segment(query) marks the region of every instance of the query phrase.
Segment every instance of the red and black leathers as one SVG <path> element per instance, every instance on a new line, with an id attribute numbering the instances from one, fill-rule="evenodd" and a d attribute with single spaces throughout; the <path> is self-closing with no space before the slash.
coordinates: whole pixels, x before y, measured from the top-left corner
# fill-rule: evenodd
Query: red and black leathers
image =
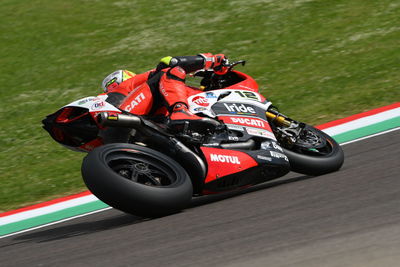
<path id="1" fill-rule="evenodd" d="M 198 121 L 199 123 L 210 120 L 194 115 L 188 110 L 187 103 L 187 97 L 199 91 L 185 85 L 185 80 L 186 74 L 203 68 L 208 69 L 214 69 L 220 67 L 225 57 L 223 54 L 213 55 L 209 53 L 195 56 L 174 57 L 170 59 L 169 64 L 163 62 L 158 65 L 156 69 L 137 75 L 121 83 L 118 87 L 111 91 L 107 92 L 108 97 L 106 101 L 116 106 L 131 112 L 133 105 L 131 99 L 129 103 L 124 102 L 128 94 L 138 94 L 138 92 L 151 92 L 152 101 L 144 101 L 147 105 L 142 104 L 140 108 L 139 115 L 147 115 L 162 114 L 165 116 L 169 115 L 171 125 L 182 123 L 186 121 Z M 139 96 L 138 100 L 142 100 Z"/>

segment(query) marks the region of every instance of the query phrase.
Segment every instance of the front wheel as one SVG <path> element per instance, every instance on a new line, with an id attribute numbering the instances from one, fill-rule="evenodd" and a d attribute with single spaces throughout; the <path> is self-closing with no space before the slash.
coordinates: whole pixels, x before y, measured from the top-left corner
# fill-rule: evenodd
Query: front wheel
<path id="1" fill-rule="evenodd" d="M 310 175 L 320 175 L 336 171 L 340 169 L 344 161 L 344 155 L 343 151 L 337 142 L 331 137 L 322 131 L 309 125 L 305 125 L 305 126 L 300 133 L 295 143 L 290 145 L 281 142 L 285 154 L 288 156 L 290 164 L 292 170 L 299 173 Z"/>
<path id="2" fill-rule="evenodd" d="M 157 217 L 173 213 L 181 210 L 189 204 L 192 196 L 192 186 L 190 178 L 186 172 L 177 162 L 165 155 L 159 152 L 148 148 L 130 144 L 120 143 L 115 143 L 99 147 L 90 152 L 84 159 L 82 165 L 82 176 L 85 183 L 89 189 L 94 195 L 107 204 L 115 208 L 125 212 L 140 216 L 149 217 Z"/>

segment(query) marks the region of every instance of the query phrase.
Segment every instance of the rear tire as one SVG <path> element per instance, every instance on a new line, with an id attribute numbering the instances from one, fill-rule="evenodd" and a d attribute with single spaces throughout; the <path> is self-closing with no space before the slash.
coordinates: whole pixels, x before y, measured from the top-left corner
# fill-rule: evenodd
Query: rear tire
<path id="1" fill-rule="evenodd" d="M 190 178 L 186 172 L 177 162 L 165 155 L 152 149 L 135 145 L 123 143 L 115 143 L 99 147 L 90 152 L 84 159 L 82 165 L 82 176 L 85 183 L 91 192 L 102 201 L 111 206 L 122 211 L 136 215 L 146 217 L 155 217 L 162 216 L 177 212 L 185 208 L 190 202 L 193 190 Z"/>
<path id="2" fill-rule="evenodd" d="M 337 142 L 331 137 L 320 130 L 307 124 L 305 130 L 309 132 L 313 139 L 319 139 L 319 146 L 306 148 L 301 145 L 306 143 L 308 134 L 304 136 L 302 140 L 298 141 L 291 149 L 284 148 L 284 153 L 288 156 L 291 168 L 291 170 L 300 173 L 313 176 L 325 174 L 339 170 L 343 164 L 344 160 L 344 155 L 343 151 Z"/>

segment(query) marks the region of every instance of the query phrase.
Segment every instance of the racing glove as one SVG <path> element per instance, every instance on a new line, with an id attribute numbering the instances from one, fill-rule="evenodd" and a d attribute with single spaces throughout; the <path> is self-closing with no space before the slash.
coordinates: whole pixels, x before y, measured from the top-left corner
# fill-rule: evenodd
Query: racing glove
<path id="1" fill-rule="evenodd" d="M 227 61 L 227 57 L 223 54 L 218 54 L 214 55 L 210 53 L 203 53 L 205 54 L 200 54 L 204 59 L 204 69 L 208 70 L 213 69 L 218 75 L 220 71 L 221 74 L 225 74 L 227 70 L 227 67 L 224 67 L 224 63 Z"/>

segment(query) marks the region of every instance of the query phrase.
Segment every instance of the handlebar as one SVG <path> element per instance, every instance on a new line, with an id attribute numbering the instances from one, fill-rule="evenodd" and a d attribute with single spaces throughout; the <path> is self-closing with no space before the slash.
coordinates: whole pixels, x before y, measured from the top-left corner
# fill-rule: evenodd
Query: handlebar
<path id="1" fill-rule="evenodd" d="M 218 69 L 208 70 L 203 69 L 196 72 L 191 76 L 196 77 L 200 77 L 204 78 L 200 82 L 202 90 L 220 89 L 228 86 L 230 80 L 235 79 L 229 75 L 225 75 L 230 73 L 235 66 L 240 64 L 244 66 L 246 62 L 245 60 L 241 60 L 230 63 L 228 59 L 224 59 L 222 63 Z"/>
<path id="2" fill-rule="evenodd" d="M 240 64 L 243 66 L 245 66 L 246 62 L 245 60 L 241 60 L 230 63 L 228 59 L 224 59 L 221 65 L 221 67 L 227 68 L 227 71 L 225 72 L 230 72 L 235 66 Z M 204 74 L 208 72 L 203 69 L 197 71 L 193 74 L 191 74 L 192 76 L 197 77 L 203 77 L 207 76 Z M 214 71 L 209 71 L 212 73 L 216 73 L 215 69 Z"/>
<path id="3" fill-rule="evenodd" d="M 241 64 L 243 66 L 245 66 L 246 61 L 245 60 L 241 60 L 230 63 L 228 59 L 224 59 L 223 63 L 222 64 L 223 67 L 227 67 L 229 68 L 229 72 L 234 66 Z"/>
<path id="4" fill-rule="evenodd" d="M 223 59 L 222 64 L 214 68 L 214 72 L 218 75 L 223 75 L 231 71 L 233 67 L 239 64 L 245 65 L 245 61 L 243 60 L 237 61 L 232 63 L 231 64 L 227 58 L 225 59 Z"/>

